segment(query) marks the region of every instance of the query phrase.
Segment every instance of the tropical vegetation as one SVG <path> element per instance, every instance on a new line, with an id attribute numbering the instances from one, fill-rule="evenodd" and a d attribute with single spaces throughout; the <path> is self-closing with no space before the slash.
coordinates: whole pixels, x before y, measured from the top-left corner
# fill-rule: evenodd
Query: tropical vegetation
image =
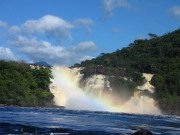
<path id="1" fill-rule="evenodd" d="M 50 80 L 52 77 L 51 73 L 51 69 L 47 68 L 36 68 L 34 69 L 30 68 L 29 64 L 27 64 L 22 61 L 18 62 L 12 61 L 5 61 L 1 60 L 0 63 L 0 104 L 12 105 L 25 106 L 46 106 L 50 105 L 52 98 L 53 100 L 53 95 L 50 93 L 49 86 L 51 82 Z"/>
<path id="2" fill-rule="evenodd" d="M 144 81 L 141 73 L 150 73 L 154 75 L 150 83 L 155 86 L 158 100 L 161 109 L 180 110 L 180 52 L 180 28 L 172 32 L 169 32 L 161 36 L 157 36 L 156 34 L 149 33 L 150 39 L 138 39 L 128 45 L 128 47 L 123 48 L 112 53 L 101 53 L 101 55 L 91 60 L 87 60 L 83 61 L 79 64 L 76 63 L 73 67 L 95 67 L 98 65 L 102 65 L 106 67 L 111 70 L 114 68 L 126 68 L 124 76 L 128 79 L 125 80 L 119 79 L 116 77 L 110 77 L 109 80 L 115 89 L 121 90 L 122 86 L 133 91 L 137 85 L 142 84 Z"/>

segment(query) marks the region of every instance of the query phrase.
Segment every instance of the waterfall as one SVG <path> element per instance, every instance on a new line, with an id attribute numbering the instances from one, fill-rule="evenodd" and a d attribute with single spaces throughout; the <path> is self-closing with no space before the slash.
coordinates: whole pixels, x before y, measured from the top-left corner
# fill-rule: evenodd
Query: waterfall
<path id="1" fill-rule="evenodd" d="M 161 113 L 159 109 L 158 108 L 157 106 L 156 108 L 156 101 L 152 98 L 147 96 L 141 95 L 141 92 L 139 91 L 135 91 L 134 94 L 134 96 L 133 96 L 125 103 L 120 107 L 126 112 L 138 113 L 143 114 L 159 114 Z"/>
<path id="2" fill-rule="evenodd" d="M 73 91 L 69 91 L 72 89 L 77 89 L 76 87 L 78 84 L 83 75 L 78 72 L 82 69 L 80 68 L 75 68 L 71 69 L 63 67 L 53 67 L 52 70 L 53 79 L 51 79 L 52 83 L 50 86 L 51 93 L 54 95 L 54 103 L 57 105 L 62 106 L 66 106 L 67 100 L 67 96 L 69 96 L 71 95 Z"/>
<path id="3" fill-rule="evenodd" d="M 134 96 L 131 97 L 127 102 L 123 103 L 121 103 L 121 95 L 115 96 L 113 96 L 113 91 L 110 86 L 110 84 L 108 80 L 108 76 L 99 74 L 95 74 L 83 80 L 83 74 L 80 74 L 80 70 L 84 69 L 82 68 L 72 68 L 72 69 L 64 67 L 56 67 L 56 66 L 52 68 L 52 74 L 53 76 L 52 83 L 50 86 L 51 93 L 54 95 L 54 103 L 59 106 L 65 106 L 66 109 L 85 110 L 101 111 L 122 112 L 132 113 L 155 114 L 160 114 L 160 110 L 155 106 L 156 102 L 153 98 L 141 93 L 142 93 L 142 90 L 136 91 L 134 92 Z M 152 92 L 154 87 L 152 85 L 148 84 L 152 76 L 148 80 L 144 86 L 139 86 L 138 89 L 144 88 L 149 91 Z M 142 74 L 146 77 L 147 80 L 147 78 L 146 74 Z M 113 103 L 116 102 L 115 104 Z"/>
<path id="4" fill-rule="evenodd" d="M 88 96 L 83 89 L 79 88 L 79 83 L 83 76 L 79 71 L 83 68 L 75 68 L 71 69 L 63 67 L 53 67 L 52 70 L 52 74 L 54 78 L 50 87 L 51 92 L 54 96 L 54 100 L 55 104 L 60 106 L 64 106 L 68 109 L 83 110 L 104 111 L 108 111 L 108 109 L 97 100 L 99 99 L 93 98 Z M 93 89 L 93 87 L 90 89 L 89 87 L 89 93 Z M 89 85 L 91 83 L 87 81 L 86 81 Z M 102 88 L 100 84 L 99 86 Z M 95 85 L 94 85 L 95 87 L 97 86 Z"/>
<path id="5" fill-rule="evenodd" d="M 89 96 L 99 97 L 101 96 L 103 91 L 104 91 L 105 87 L 109 90 L 112 91 L 111 87 L 110 89 L 110 84 L 107 78 L 107 76 L 99 74 L 100 75 L 93 75 L 88 78 L 84 81 L 84 85 L 83 90 L 84 90 L 86 94 L 91 95 Z"/>

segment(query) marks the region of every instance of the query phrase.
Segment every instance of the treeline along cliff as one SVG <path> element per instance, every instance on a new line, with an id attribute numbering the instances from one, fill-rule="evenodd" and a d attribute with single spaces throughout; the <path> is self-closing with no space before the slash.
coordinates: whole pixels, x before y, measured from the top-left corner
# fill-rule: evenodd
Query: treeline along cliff
<path id="1" fill-rule="evenodd" d="M 50 92 L 49 88 L 50 82 L 51 84 L 50 78 L 52 78 L 51 71 L 51 69 L 47 68 L 36 68 L 32 69 L 29 64 L 27 64 L 23 62 L 5 61 L 1 60 L 0 63 L 0 104 L 12 105 L 25 106 L 46 106 L 50 105 L 52 98 L 53 100 L 53 96 Z"/>
<path id="2" fill-rule="evenodd" d="M 124 97 L 129 98 L 133 95 L 134 91 L 137 90 L 137 86 L 143 85 L 146 81 L 142 74 L 143 73 L 149 73 L 154 75 L 150 83 L 156 87 L 156 92 L 157 96 L 156 98 L 161 109 L 173 111 L 180 112 L 180 44 L 180 29 L 171 32 L 167 33 L 161 36 L 154 34 L 149 33 L 150 39 L 142 39 L 136 40 L 127 46 L 129 47 L 123 48 L 112 53 L 102 53 L 98 57 L 91 60 L 87 60 L 83 61 L 79 64 L 75 64 L 75 65 L 71 67 L 85 67 L 80 72 L 84 74 L 83 79 L 84 80 L 93 74 L 102 74 L 106 75 L 110 83 L 111 88 L 116 92 L 116 96 L 124 94 Z M 37 68 L 33 69 L 27 64 L 22 62 L 6 61 L 0 60 L 0 104 L 14 105 L 25 106 L 48 106 L 53 98 L 53 95 L 50 93 L 49 86 L 51 83 L 52 74 L 50 68 Z"/>
<path id="3" fill-rule="evenodd" d="M 87 60 L 83 61 L 79 64 L 76 64 L 72 67 L 86 67 L 83 72 L 88 76 L 98 71 L 101 71 L 103 74 L 103 69 L 99 70 L 99 66 L 104 67 L 105 72 L 104 73 L 105 74 L 110 76 L 109 79 L 112 88 L 116 89 L 118 91 L 126 90 L 131 92 L 139 85 L 143 84 L 145 81 L 141 73 L 150 73 L 154 75 L 150 83 L 156 87 L 157 99 L 161 109 L 166 109 L 175 111 L 180 111 L 180 29 L 171 32 L 167 33 L 161 36 L 157 36 L 156 34 L 149 33 L 150 39 L 140 39 L 136 40 L 132 43 L 130 43 L 128 47 L 116 51 L 112 53 L 101 53 L 101 55 L 91 60 Z"/>

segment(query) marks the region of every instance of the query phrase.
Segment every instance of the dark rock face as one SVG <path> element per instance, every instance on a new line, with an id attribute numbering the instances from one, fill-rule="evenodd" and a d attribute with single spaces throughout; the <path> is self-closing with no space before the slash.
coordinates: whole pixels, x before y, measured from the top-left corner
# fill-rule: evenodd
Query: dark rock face
<path id="1" fill-rule="evenodd" d="M 142 129 L 139 129 L 134 133 L 130 135 L 152 135 L 154 134 L 150 132 L 150 131 Z"/>
<path id="2" fill-rule="evenodd" d="M 96 70 L 97 75 L 98 74 L 101 74 L 106 75 L 107 73 L 107 68 L 101 65 L 98 65 L 95 70 Z"/>
<path id="3" fill-rule="evenodd" d="M 124 76 L 124 73 L 126 69 L 124 68 L 118 68 L 117 71 L 119 75 Z"/>
<path id="4" fill-rule="evenodd" d="M 83 79 L 84 81 L 84 79 L 89 77 L 94 74 L 95 74 L 95 69 L 86 68 L 82 68 L 84 69 L 80 70 L 80 74 L 84 74 Z"/>
<path id="5" fill-rule="evenodd" d="M 98 66 L 92 67 L 94 68 L 86 67 L 79 72 L 82 74 L 84 74 L 84 78 L 82 79 L 84 79 L 94 74 L 99 74 L 111 76 L 116 76 L 121 79 L 124 77 L 124 73 L 126 69 L 124 68 L 114 68 L 108 69 L 108 68 L 101 65 L 96 65 Z"/>

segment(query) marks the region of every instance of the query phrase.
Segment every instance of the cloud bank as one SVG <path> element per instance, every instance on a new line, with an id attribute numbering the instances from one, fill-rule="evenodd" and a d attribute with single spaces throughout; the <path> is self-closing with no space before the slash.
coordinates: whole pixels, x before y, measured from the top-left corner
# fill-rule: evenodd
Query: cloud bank
<path id="1" fill-rule="evenodd" d="M 71 34 L 71 29 L 77 28 L 84 29 L 88 35 L 91 33 L 91 26 L 95 24 L 90 18 L 78 18 L 71 22 L 66 21 L 60 17 L 51 15 L 45 15 L 38 19 L 26 20 L 22 25 L 18 26 L 14 25 L 15 26 L 8 27 L 7 23 L 0 21 L 0 27 L 4 28 L 8 28 L 8 29 L 9 35 L 7 43 L 11 46 L 8 48 L 0 47 L 0 59 L 9 60 L 19 60 L 15 56 L 16 53 L 21 56 L 25 56 L 31 61 L 37 62 L 38 61 L 45 61 L 53 65 L 55 64 L 58 65 L 72 66 L 74 63 L 78 63 L 84 60 L 94 58 L 86 54 L 92 53 L 98 50 L 97 46 L 94 42 L 90 40 L 88 41 L 84 41 L 80 42 L 75 45 L 71 45 L 71 42 L 73 42 L 73 38 Z M 55 41 L 61 41 L 60 43 L 67 41 L 66 45 L 62 45 Z M 13 52 L 9 49 L 13 46 Z M 19 59 L 24 59 L 23 57 Z M 49 39 L 53 39 L 53 41 Z"/>
<path id="2" fill-rule="evenodd" d="M 11 40 L 10 44 L 16 47 L 17 48 L 17 52 L 25 55 L 33 61 L 41 61 L 43 60 L 51 64 L 64 65 L 69 66 L 73 64 L 74 63 L 78 63 L 82 60 L 89 59 L 93 58 L 79 53 L 88 53 L 96 51 L 97 49 L 96 45 L 91 41 L 87 41 L 79 43 L 77 46 L 64 47 L 60 46 L 55 46 L 53 45 L 49 42 L 40 40 L 39 42 L 36 38 L 32 38 L 30 39 L 24 36 L 18 36 Z"/>
<path id="3" fill-rule="evenodd" d="M 77 19 L 73 22 L 69 22 L 59 17 L 51 15 L 46 15 L 36 20 L 28 20 L 19 27 L 17 26 L 12 26 L 9 30 L 9 32 L 13 34 L 19 32 L 24 33 L 22 34 L 33 35 L 44 34 L 49 37 L 52 38 L 61 39 L 65 38 L 68 39 L 72 39 L 71 33 L 70 30 L 74 28 L 83 28 L 85 29 L 87 34 L 90 34 L 91 32 L 91 26 L 95 23 L 89 18 L 79 18 Z"/>
<path id="4" fill-rule="evenodd" d="M 103 19 L 107 19 L 114 15 L 114 14 L 113 10 L 117 8 L 122 8 L 120 7 L 129 8 L 133 8 L 133 6 L 126 0 L 103 0 L 103 8 L 102 9 Z"/>
<path id="5" fill-rule="evenodd" d="M 0 59 L 7 60 L 17 60 L 17 59 L 14 55 L 9 48 L 1 47 L 0 48 Z"/>
<path id="6" fill-rule="evenodd" d="M 8 26 L 8 24 L 7 23 L 0 20 L 0 27 L 5 28 L 9 27 Z"/>
<path id="7" fill-rule="evenodd" d="M 64 37 L 70 39 L 72 38 L 70 33 L 70 29 L 74 27 L 72 24 L 66 21 L 59 17 L 50 15 L 46 15 L 41 18 L 37 20 L 29 20 L 24 23 L 21 27 L 22 31 L 29 34 L 47 34 L 47 36 L 55 38 Z"/>
<path id="8" fill-rule="evenodd" d="M 83 42 L 80 42 L 77 46 L 73 47 L 73 50 L 76 52 L 85 53 L 89 53 L 97 51 L 99 49 L 97 47 L 93 41 L 87 41 Z"/>
<path id="9" fill-rule="evenodd" d="M 76 19 L 74 22 L 74 26 L 77 27 L 83 28 L 86 29 L 86 33 L 89 34 L 91 33 L 91 29 L 90 26 L 94 25 L 94 22 L 89 18 L 84 18 L 86 19 L 78 18 L 80 19 Z"/>
<path id="10" fill-rule="evenodd" d="M 173 6 L 168 10 L 171 14 L 172 16 L 179 20 L 180 20 L 180 6 L 175 6 L 177 5 Z"/>

